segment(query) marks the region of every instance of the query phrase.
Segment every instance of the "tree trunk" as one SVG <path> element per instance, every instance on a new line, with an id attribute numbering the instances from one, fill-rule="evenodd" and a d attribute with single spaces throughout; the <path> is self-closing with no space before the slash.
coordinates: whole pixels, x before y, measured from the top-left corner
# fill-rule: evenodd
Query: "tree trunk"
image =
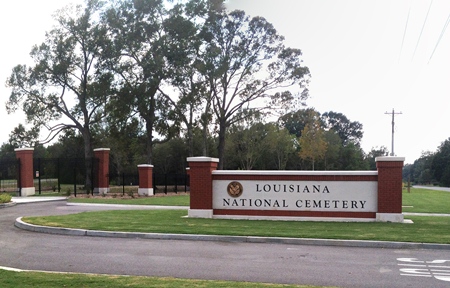
<path id="1" fill-rule="evenodd" d="M 193 115 L 194 111 L 193 110 L 193 106 L 190 106 L 189 119 L 188 123 L 187 124 L 187 133 L 189 152 L 189 157 L 193 157 L 194 155 L 194 150 L 193 152 L 194 147 L 193 134 Z"/>
<path id="2" fill-rule="evenodd" d="M 85 176 L 85 186 L 87 193 L 93 192 L 92 191 L 93 187 L 93 181 L 92 177 L 93 173 L 93 153 L 92 140 L 90 131 L 88 127 L 84 127 L 82 131 L 82 134 L 84 142 L 84 158 L 86 175 Z"/>
<path id="3" fill-rule="evenodd" d="M 223 170 L 224 166 L 224 165 L 225 144 L 226 126 L 225 124 L 224 121 L 221 120 L 219 126 L 219 134 L 218 153 L 219 161 L 218 166 L 218 170 Z"/>
<path id="4" fill-rule="evenodd" d="M 207 104 L 206 104 L 203 122 L 203 156 L 208 156 L 209 153 L 208 148 L 208 133 L 209 117 L 208 115 L 210 107 L 210 101 L 207 101 Z"/>
<path id="5" fill-rule="evenodd" d="M 157 88 L 153 88 L 149 93 L 150 97 L 150 101 L 149 106 L 144 108 L 146 110 L 143 114 L 143 111 L 140 111 L 141 116 L 142 118 L 144 114 L 145 115 L 144 119 L 146 122 L 147 148 L 146 146 L 147 151 L 147 164 L 153 164 L 153 131 L 155 119 L 155 103 L 156 105 L 155 95 L 157 91 Z"/>
<path id="6" fill-rule="evenodd" d="M 147 138 L 147 145 L 146 150 L 147 148 L 146 154 L 147 160 L 147 164 L 152 164 L 153 158 L 153 128 L 152 130 L 153 124 L 150 122 L 153 122 L 149 119 L 148 118 L 146 122 L 146 126 L 147 134 L 146 132 Z"/>

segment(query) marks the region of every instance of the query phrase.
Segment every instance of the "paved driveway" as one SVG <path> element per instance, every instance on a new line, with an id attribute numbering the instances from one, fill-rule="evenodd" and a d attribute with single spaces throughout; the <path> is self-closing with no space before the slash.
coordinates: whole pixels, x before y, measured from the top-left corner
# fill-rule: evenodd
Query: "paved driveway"
<path id="1" fill-rule="evenodd" d="M 64 202 L 21 204 L 0 210 L 0 265 L 22 269 L 89 273 L 156 276 L 168 276 L 181 278 L 210 279 L 301 284 L 348 287 L 449 287 L 450 275 L 450 250 L 384 249 L 272 244 L 256 243 L 209 242 L 137 239 L 124 239 L 54 235 L 24 231 L 13 226 L 16 218 L 22 216 L 76 213 L 93 209 L 97 210 L 109 208 L 98 207 L 66 206 Z"/>
<path id="2" fill-rule="evenodd" d="M 433 190 L 441 191 L 450 192 L 450 188 L 448 187 L 444 187 L 430 186 L 426 186 L 414 185 L 413 188 L 417 188 Z"/>

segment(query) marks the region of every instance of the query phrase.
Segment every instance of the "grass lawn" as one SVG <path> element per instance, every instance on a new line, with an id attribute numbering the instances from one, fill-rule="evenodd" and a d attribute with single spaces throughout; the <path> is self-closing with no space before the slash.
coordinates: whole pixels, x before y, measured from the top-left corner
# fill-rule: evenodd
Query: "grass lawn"
<path id="1" fill-rule="evenodd" d="M 103 197 L 95 198 L 72 198 L 68 199 L 68 202 L 77 203 L 89 203 L 112 204 L 117 204 L 140 205 L 153 205 L 176 206 L 189 206 L 190 204 L 189 195 L 174 195 L 172 196 L 163 196 L 143 197 L 126 199 L 116 198 L 107 198 Z"/>
<path id="2" fill-rule="evenodd" d="M 428 213 L 433 213 L 450 214 L 450 192 L 436 191 L 435 190 L 423 189 L 411 188 L 410 193 L 404 190 L 402 195 L 403 199 L 402 203 L 404 207 L 402 208 L 403 212 Z"/>
<path id="3" fill-rule="evenodd" d="M 450 193 L 448 192 L 411 188 L 410 193 L 408 193 L 406 189 L 403 192 L 403 212 L 428 213 L 433 213 L 450 214 Z M 114 198 L 72 198 L 68 200 L 69 202 L 80 203 L 93 203 L 116 204 L 147 205 L 185 206 L 189 206 L 189 195 L 174 195 L 176 196 L 164 197 L 166 196 L 158 197 L 141 197 L 130 199 L 121 199 L 120 197 Z"/>
<path id="4" fill-rule="evenodd" d="M 450 233 L 444 227 L 450 227 L 450 217 L 407 217 L 413 220 L 415 224 L 386 223 L 374 222 L 369 223 L 353 222 L 349 223 L 327 222 L 270 221 L 262 220 L 234 220 L 185 218 L 187 211 L 183 210 L 140 210 L 107 211 L 85 212 L 77 214 L 58 216 L 32 217 L 23 217 L 24 221 L 32 224 L 50 226 L 65 227 L 94 230 L 133 232 L 221 235 L 235 235 L 274 237 L 337 239 L 369 240 L 392 241 L 437 243 L 450 244 Z"/>
<path id="5" fill-rule="evenodd" d="M 415 224 L 383 223 L 352 223 L 318 222 L 276 221 L 259 221 L 204 219 L 185 218 L 187 211 L 181 210 L 162 210 L 130 211 L 112 211 L 88 212 L 72 215 L 22 218 L 24 221 L 38 225 L 109 231 L 194 234 L 278 237 L 340 239 L 394 241 L 435 243 L 450 244 L 450 232 L 442 227 L 450 227 L 450 217 L 427 217 L 409 216 L 405 218 L 413 220 Z M 423 189 L 411 189 L 411 193 L 403 191 L 403 203 L 405 207 L 403 212 L 444 213 L 450 213 L 450 193 Z M 142 197 L 133 199 L 103 198 L 83 198 L 69 199 L 73 202 L 154 205 L 189 206 L 189 195 L 176 195 L 168 197 Z"/>
<path id="6" fill-rule="evenodd" d="M 19 287 L 23 288 L 40 287 L 50 288 L 57 287 L 87 287 L 91 288 L 102 287 L 154 287 L 158 288 L 183 287 L 219 288 L 230 287 L 244 288 L 255 287 L 278 288 L 295 288 L 311 288 L 316 286 L 287 285 L 240 282 L 222 281 L 198 280 L 167 278 L 148 277 L 126 276 L 93 275 L 81 274 L 62 274 L 38 272 L 17 272 L 0 270 L 0 287 L 5 288 L 14 288 Z"/>

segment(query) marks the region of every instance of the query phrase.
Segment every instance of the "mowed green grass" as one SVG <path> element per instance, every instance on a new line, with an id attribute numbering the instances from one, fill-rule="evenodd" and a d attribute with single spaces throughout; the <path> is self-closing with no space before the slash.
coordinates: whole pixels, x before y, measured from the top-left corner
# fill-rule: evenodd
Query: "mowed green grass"
<path id="1" fill-rule="evenodd" d="M 450 192 L 437 191 L 426 189 L 421 189 L 411 188 L 410 192 L 409 194 L 405 188 L 403 191 L 403 212 L 428 213 L 450 214 Z M 144 197 L 140 197 L 132 199 L 110 198 L 71 198 L 67 202 L 78 203 L 116 204 L 135 205 L 153 205 L 176 206 L 189 206 L 189 195 L 172 195 L 174 196 Z"/>
<path id="2" fill-rule="evenodd" d="M 405 218 L 413 220 L 414 224 L 391 223 L 321 222 L 273 221 L 201 219 L 187 218 L 187 210 L 148 210 L 142 211 L 136 210 L 128 211 L 114 211 L 86 212 L 78 214 L 59 216 L 35 217 L 25 217 L 24 221 L 38 225 L 96 230 L 151 233 L 166 233 L 220 235 L 245 236 L 277 237 L 369 240 L 436 243 L 450 244 L 450 231 L 445 227 L 450 227 L 450 217 L 409 216 Z M 403 211 L 429 213 L 450 213 L 450 193 L 423 189 L 411 189 L 411 193 L 403 191 L 403 202 L 406 207 Z M 149 197 L 133 199 L 111 199 L 99 198 L 75 199 L 79 201 L 84 201 L 92 203 L 111 203 L 153 205 L 179 205 L 188 206 L 189 200 L 189 195 L 177 195 L 166 197 Z"/>
<path id="3" fill-rule="evenodd" d="M 71 215 L 36 217 L 24 217 L 23 221 L 38 225 L 95 230 L 132 232 L 218 235 L 277 237 L 368 240 L 414 242 L 441 243 L 450 244 L 450 232 L 444 227 L 450 227 L 450 217 L 407 217 L 413 220 L 414 224 L 372 222 L 368 223 L 354 222 L 311 222 L 289 221 L 245 220 L 207 219 L 186 218 L 187 210 L 121 210 L 117 211 L 108 211 L 86 212 Z"/>
<path id="4" fill-rule="evenodd" d="M 410 193 L 405 189 L 402 194 L 402 198 L 403 212 L 425 213 L 429 213 L 450 214 L 450 192 L 438 191 L 427 189 L 423 189 L 411 188 Z"/>
<path id="5" fill-rule="evenodd" d="M 189 195 L 173 195 L 171 196 L 163 196 L 143 197 L 126 199 L 116 198 L 105 198 L 101 197 L 97 198 L 72 198 L 68 199 L 68 202 L 75 203 L 85 203 L 108 204 L 113 204 L 136 205 L 147 205 L 180 206 L 190 206 L 190 200 Z"/>
<path id="6" fill-rule="evenodd" d="M 84 274 L 67 274 L 36 272 L 17 272 L 2 270 L 0 268 L 0 287 L 5 288 L 32 288 L 36 287 L 49 288 L 71 287 L 78 288 L 105 288 L 103 287 L 118 288 L 126 287 L 133 288 L 141 287 L 170 288 L 186 287 L 201 288 L 223 288 L 227 287 L 246 288 L 254 287 L 275 288 L 312 288 L 318 286 L 289 285 L 240 282 L 203 280 L 182 279 L 168 278 L 147 277 L 129 276 L 116 276 Z"/>

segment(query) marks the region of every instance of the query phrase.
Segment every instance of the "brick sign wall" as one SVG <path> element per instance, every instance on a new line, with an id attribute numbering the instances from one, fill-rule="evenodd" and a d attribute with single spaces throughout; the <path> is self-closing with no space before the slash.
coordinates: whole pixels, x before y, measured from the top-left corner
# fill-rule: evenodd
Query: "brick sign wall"
<path id="1" fill-rule="evenodd" d="M 200 157 L 188 158 L 191 181 L 191 206 L 189 212 L 190 217 L 244 219 L 316 220 L 329 221 L 383 221 L 400 222 L 404 220 L 401 212 L 401 174 L 404 158 L 396 157 L 381 157 L 377 158 L 378 171 L 220 171 L 216 170 L 218 160 L 214 158 Z"/>

